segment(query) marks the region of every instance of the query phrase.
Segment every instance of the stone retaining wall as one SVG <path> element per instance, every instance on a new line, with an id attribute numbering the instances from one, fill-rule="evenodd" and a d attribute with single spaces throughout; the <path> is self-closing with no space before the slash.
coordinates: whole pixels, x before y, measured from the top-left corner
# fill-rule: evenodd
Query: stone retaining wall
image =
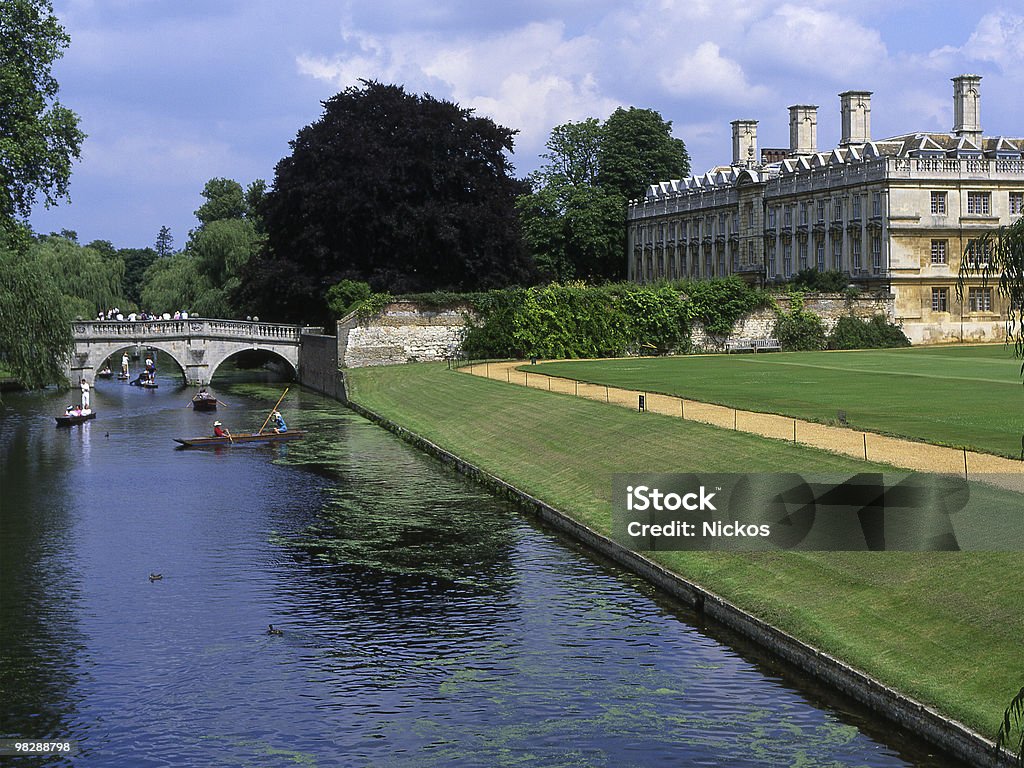
<path id="1" fill-rule="evenodd" d="M 880 297 L 864 296 L 849 298 L 834 294 L 804 294 L 804 309 L 818 315 L 822 320 L 826 333 L 830 333 L 842 316 L 852 315 L 865 320 L 880 314 L 885 316 L 889 322 L 894 322 L 894 296 L 887 294 Z M 694 351 L 715 352 L 725 351 L 727 341 L 739 339 L 764 339 L 773 337 L 776 319 L 775 310 L 768 308 L 763 308 L 746 315 L 737 322 L 728 336 L 717 336 L 708 334 L 701 323 L 695 323 L 692 329 L 691 340 Z M 787 295 L 779 295 L 774 298 L 780 310 L 787 313 L 791 308 L 791 298 Z"/>
<path id="2" fill-rule="evenodd" d="M 398 301 L 388 305 L 380 314 L 363 320 L 352 313 L 338 322 L 338 358 L 341 366 L 351 368 L 449 359 L 457 354 L 466 330 L 466 316 L 469 308 L 433 309 L 423 308 L 412 302 Z"/>

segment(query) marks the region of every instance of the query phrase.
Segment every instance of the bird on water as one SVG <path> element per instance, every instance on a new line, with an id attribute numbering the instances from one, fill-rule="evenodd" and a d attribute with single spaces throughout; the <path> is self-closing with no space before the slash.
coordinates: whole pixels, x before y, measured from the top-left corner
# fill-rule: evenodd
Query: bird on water
<path id="1" fill-rule="evenodd" d="M 284 634 L 284 630 L 274 627 L 273 624 L 269 624 L 266 634 L 268 635 L 281 636 Z"/>

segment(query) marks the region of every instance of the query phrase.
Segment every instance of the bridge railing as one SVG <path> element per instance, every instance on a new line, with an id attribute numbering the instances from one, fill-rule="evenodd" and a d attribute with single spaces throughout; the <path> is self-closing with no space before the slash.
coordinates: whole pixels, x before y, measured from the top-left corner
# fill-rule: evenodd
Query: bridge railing
<path id="1" fill-rule="evenodd" d="M 190 318 L 186 320 L 86 321 L 76 321 L 73 325 L 73 334 L 76 341 L 87 341 L 123 338 L 127 340 L 191 337 L 210 337 L 268 341 L 298 342 L 302 332 L 323 331 L 299 325 L 269 323 L 260 321 L 241 321 L 199 318 Z"/>

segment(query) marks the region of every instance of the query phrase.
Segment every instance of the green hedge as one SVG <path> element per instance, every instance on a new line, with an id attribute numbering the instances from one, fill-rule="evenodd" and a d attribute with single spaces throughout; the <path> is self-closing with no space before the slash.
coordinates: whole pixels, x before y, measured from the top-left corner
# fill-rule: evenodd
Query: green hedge
<path id="1" fill-rule="evenodd" d="M 876 315 L 868 320 L 861 320 L 852 316 L 841 317 L 827 340 L 828 349 L 861 349 L 907 347 L 911 345 L 909 340 L 899 326 L 889 323 L 883 315 Z"/>
<path id="2" fill-rule="evenodd" d="M 530 357 L 557 358 L 611 357 L 631 353 L 688 352 L 693 321 L 701 321 L 710 334 L 725 335 L 739 318 L 757 307 L 772 304 L 769 295 L 751 288 L 735 277 L 720 280 L 668 283 L 645 286 L 630 283 L 590 286 L 578 283 L 500 290 L 472 296 L 471 305 L 479 317 L 473 320 L 462 348 L 470 358 Z"/>

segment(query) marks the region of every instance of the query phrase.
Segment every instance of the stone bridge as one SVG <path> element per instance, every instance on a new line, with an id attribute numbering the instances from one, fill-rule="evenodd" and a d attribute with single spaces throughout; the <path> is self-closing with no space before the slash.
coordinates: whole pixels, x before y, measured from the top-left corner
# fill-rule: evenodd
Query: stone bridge
<path id="1" fill-rule="evenodd" d="M 119 353 L 126 349 L 142 351 L 142 347 L 155 349 L 168 355 L 179 366 L 186 381 L 191 384 L 204 385 L 209 383 L 218 367 L 230 357 L 242 351 L 257 350 L 268 352 L 287 363 L 297 378 L 299 366 L 301 337 L 304 332 L 320 333 L 322 329 L 257 321 L 241 321 L 200 318 L 182 320 L 122 321 L 77 321 L 73 323 L 74 349 L 67 368 L 69 379 L 73 384 L 83 377 L 92 383 L 98 370 L 108 358 L 114 357 L 110 366 L 116 371 L 120 366 Z"/>

